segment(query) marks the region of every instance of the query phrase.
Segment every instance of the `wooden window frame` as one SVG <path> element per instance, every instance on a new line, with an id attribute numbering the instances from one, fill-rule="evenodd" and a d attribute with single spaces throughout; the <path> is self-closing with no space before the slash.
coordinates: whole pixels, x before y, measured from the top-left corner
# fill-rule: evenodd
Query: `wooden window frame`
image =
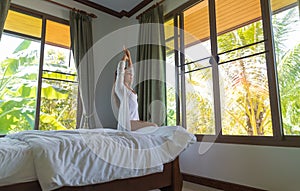
<path id="1" fill-rule="evenodd" d="M 267 69 L 269 88 L 270 104 L 272 116 L 272 120 L 273 136 L 251 136 L 229 135 L 222 135 L 221 113 L 220 104 L 219 79 L 218 70 L 218 64 L 212 66 L 213 72 L 214 96 L 215 126 L 216 132 L 221 132 L 216 135 L 204 135 L 196 134 L 197 140 L 200 142 L 213 142 L 218 143 L 241 144 L 267 146 L 290 147 L 300 147 L 300 136 L 296 136 L 284 135 L 282 124 L 281 108 L 279 96 L 279 88 L 277 78 L 277 70 L 275 62 L 275 57 L 271 18 L 272 11 L 271 11 L 270 1 L 266 0 L 260 0 L 264 35 L 264 39 L 268 39 L 264 42 L 266 53 L 265 52 L 266 57 Z M 217 32 L 216 23 L 215 4 L 215 0 L 208 0 L 209 6 L 209 16 L 211 48 L 212 52 L 211 51 L 212 57 L 216 60 L 218 55 L 217 44 Z M 204 0 L 190 0 L 164 16 L 166 21 L 172 19 L 174 20 L 174 26 L 184 30 L 184 25 L 182 17 L 184 11 Z M 176 117 L 177 124 L 186 127 L 185 122 L 186 115 L 181 115 L 183 121 L 180 121 L 180 117 Z M 183 62 L 178 59 L 178 52 L 175 48 L 175 63 L 180 66 Z M 180 106 L 182 106 L 184 112 L 184 105 L 178 103 L 176 111 L 178 116 L 180 116 Z M 177 34 L 174 33 L 174 38 L 177 39 Z M 185 95 L 184 89 L 180 92 Z M 178 18 L 180 21 L 180 27 L 178 24 Z M 177 75 L 176 80 L 178 81 L 179 75 Z M 179 87 L 177 87 L 177 91 L 179 92 Z M 174 47 L 178 46 L 175 43 Z"/>
<path id="2" fill-rule="evenodd" d="M 44 13 L 15 4 L 11 4 L 10 6 L 10 10 L 11 10 L 25 14 L 31 16 L 37 17 L 42 19 L 42 27 L 41 38 L 34 37 L 11 31 L 4 30 L 5 33 L 10 34 L 34 40 L 39 40 L 41 44 L 40 47 L 40 56 L 39 65 L 38 78 L 37 80 L 38 84 L 37 89 L 36 106 L 35 123 L 34 130 L 39 130 L 40 111 L 41 101 L 42 76 L 43 71 L 44 55 L 44 51 L 46 43 L 45 41 L 46 35 L 46 21 L 48 20 L 56 22 L 63 24 L 69 25 L 69 21 L 55 16 Z M 79 127 L 79 123 L 82 112 L 82 108 L 81 99 L 79 99 L 80 93 L 78 88 L 78 93 L 77 97 L 78 103 L 77 108 L 76 125 L 75 129 Z M 0 135 L 0 137 L 6 136 L 4 135 Z"/>

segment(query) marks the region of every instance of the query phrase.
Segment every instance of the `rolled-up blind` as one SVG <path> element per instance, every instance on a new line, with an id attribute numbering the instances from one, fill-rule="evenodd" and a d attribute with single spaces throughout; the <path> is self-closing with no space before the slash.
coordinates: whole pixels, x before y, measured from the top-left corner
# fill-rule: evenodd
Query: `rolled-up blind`
<path id="1" fill-rule="evenodd" d="M 42 18 L 40 18 L 32 16 L 15 11 L 9 10 L 6 21 L 4 27 L 5 30 L 11 31 L 17 33 L 23 34 L 34 37 L 41 38 L 42 30 Z"/>
<path id="2" fill-rule="evenodd" d="M 217 33 L 222 34 L 230 31 L 242 26 L 244 26 L 252 22 L 261 18 L 260 0 L 216 0 L 216 11 Z M 208 0 L 203 0 L 203 1 L 192 7 L 184 11 L 184 23 L 185 31 L 190 34 L 196 38 L 186 38 L 186 44 L 190 44 L 197 39 L 202 41 L 208 39 L 210 35 L 209 26 Z M 271 8 L 273 12 L 283 10 L 287 7 L 297 3 L 297 0 L 272 0 Z"/>
<path id="3" fill-rule="evenodd" d="M 37 38 L 41 38 L 42 36 L 42 18 L 37 17 L 18 12 L 13 10 L 9 10 L 7 18 L 5 24 L 4 29 L 12 32 L 22 34 L 33 37 Z M 61 47 L 68 48 L 70 47 L 70 29 L 69 25 L 64 24 L 50 20 L 46 20 L 46 36 L 45 40 L 46 44 L 48 44 Z"/>

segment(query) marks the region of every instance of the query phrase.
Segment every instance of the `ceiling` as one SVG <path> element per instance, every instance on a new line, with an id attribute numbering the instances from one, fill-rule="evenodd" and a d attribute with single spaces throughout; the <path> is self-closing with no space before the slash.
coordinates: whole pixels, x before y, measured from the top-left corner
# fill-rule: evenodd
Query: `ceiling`
<path id="1" fill-rule="evenodd" d="M 101 11 L 117 17 L 122 18 L 123 16 L 130 17 L 147 5 L 153 1 L 154 0 L 73 0 L 75 1 L 91 7 L 97 9 Z"/>

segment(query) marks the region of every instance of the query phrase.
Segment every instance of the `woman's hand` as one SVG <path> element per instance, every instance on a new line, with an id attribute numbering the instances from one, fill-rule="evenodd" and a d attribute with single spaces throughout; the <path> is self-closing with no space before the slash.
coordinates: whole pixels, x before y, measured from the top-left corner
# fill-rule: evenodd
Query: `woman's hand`
<path id="1" fill-rule="evenodd" d="M 131 58 L 130 51 L 126 48 L 124 48 L 124 52 L 128 58 Z"/>
<path id="2" fill-rule="evenodd" d="M 128 67 L 131 67 L 132 65 L 131 55 L 129 50 L 127 48 L 123 47 L 124 55 L 128 56 L 127 57 L 128 63 Z"/>
<path id="3" fill-rule="evenodd" d="M 122 58 L 122 61 L 127 61 L 128 59 L 127 55 L 125 53 Z"/>

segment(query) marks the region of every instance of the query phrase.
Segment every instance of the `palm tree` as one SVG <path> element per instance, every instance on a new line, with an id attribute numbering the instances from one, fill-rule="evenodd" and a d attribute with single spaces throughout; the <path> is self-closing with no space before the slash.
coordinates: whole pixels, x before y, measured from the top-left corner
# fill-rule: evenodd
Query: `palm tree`
<path id="1" fill-rule="evenodd" d="M 266 67 L 264 55 L 260 55 L 251 57 L 224 64 L 220 66 L 222 84 L 221 89 L 225 95 L 223 100 L 225 111 L 223 114 L 223 133 L 232 135 L 269 135 L 271 131 L 271 122 L 269 96 Z M 232 49 L 236 47 L 240 47 L 260 41 L 263 36 L 262 23 L 259 21 L 230 32 L 218 37 L 218 44 L 219 52 L 223 52 Z M 254 54 L 263 51 L 263 44 L 259 44 L 225 54 L 221 58 L 221 62 L 232 59 Z M 234 42 L 234 45 L 231 45 L 227 42 Z"/>
<path id="2" fill-rule="evenodd" d="M 276 60 L 278 73 L 278 77 L 281 99 L 281 105 L 283 121 L 283 125 L 285 134 L 290 135 L 300 135 L 300 93 L 300 45 L 299 41 L 293 46 L 286 46 L 291 43 L 289 43 L 287 38 L 293 36 L 294 32 L 299 32 L 299 22 L 298 11 L 297 6 L 279 15 L 274 15 L 273 18 L 275 44 Z"/>
<path id="3" fill-rule="evenodd" d="M 266 64 L 262 61 L 266 59 L 262 55 L 241 60 L 228 64 L 223 64 L 220 68 L 223 73 L 224 87 L 226 95 L 225 105 L 225 110 L 223 124 L 223 132 L 230 134 L 265 135 L 272 135 L 271 117 L 268 86 L 266 72 Z M 276 13 L 273 17 L 274 40 L 275 44 L 276 59 L 278 67 L 278 74 L 281 99 L 282 112 L 284 129 L 287 134 L 300 134 L 300 103 L 300 87 L 300 43 L 296 44 L 293 48 L 287 49 L 285 46 L 287 34 L 295 31 L 295 25 L 299 20 L 296 7 L 282 13 L 279 17 Z M 262 29 L 261 22 L 256 22 L 228 33 L 219 37 L 218 42 L 219 52 L 227 51 L 236 47 L 242 46 L 262 40 L 263 33 Z M 263 44 L 248 47 L 248 48 L 229 53 L 224 56 L 223 60 L 227 60 L 240 57 L 258 52 L 263 51 Z M 229 42 L 235 42 L 234 46 L 227 43 Z"/>

